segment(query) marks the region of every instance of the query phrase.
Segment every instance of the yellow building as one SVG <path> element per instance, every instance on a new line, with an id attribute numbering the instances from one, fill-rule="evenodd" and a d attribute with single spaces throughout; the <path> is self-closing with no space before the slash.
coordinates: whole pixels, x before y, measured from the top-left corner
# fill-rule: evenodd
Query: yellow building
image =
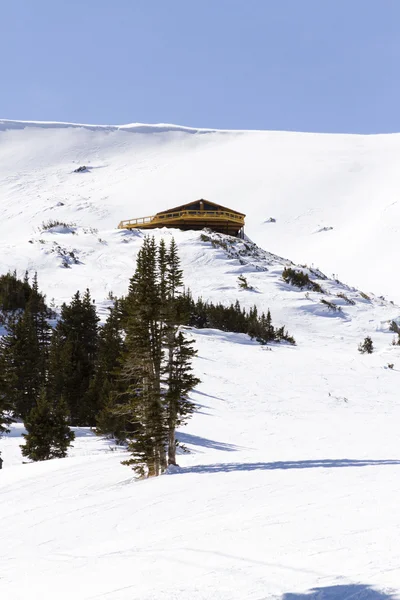
<path id="1" fill-rule="evenodd" d="M 214 203 L 204 199 L 200 199 L 190 203 L 160 212 L 153 216 L 121 221 L 118 226 L 119 229 L 150 229 L 162 227 L 176 228 L 184 230 L 199 230 L 208 228 L 214 231 L 238 237 L 242 237 L 244 232 L 245 214 L 239 212 Z"/>

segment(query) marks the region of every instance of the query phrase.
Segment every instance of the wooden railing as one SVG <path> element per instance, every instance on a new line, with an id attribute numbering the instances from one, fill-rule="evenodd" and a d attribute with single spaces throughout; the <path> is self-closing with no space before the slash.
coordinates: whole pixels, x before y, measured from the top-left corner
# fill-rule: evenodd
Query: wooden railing
<path id="1" fill-rule="evenodd" d="M 146 227 L 150 224 L 153 226 L 162 225 L 171 220 L 178 221 L 187 219 L 192 220 L 206 220 L 210 218 L 213 220 L 224 221 L 229 220 L 244 226 L 244 217 L 236 213 L 232 213 L 228 211 L 207 211 L 185 210 L 181 211 L 168 213 L 162 213 L 157 215 L 121 221 L 118 226 L 119 229 L 139 228 L 142 226 Z"/>

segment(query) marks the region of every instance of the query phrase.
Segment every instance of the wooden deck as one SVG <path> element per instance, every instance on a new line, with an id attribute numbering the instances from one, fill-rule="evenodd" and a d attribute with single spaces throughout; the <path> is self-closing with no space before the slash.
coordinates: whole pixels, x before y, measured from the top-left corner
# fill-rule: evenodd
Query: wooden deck
<path id="1" fill-rule="evenodd" d="M 231 235 L 238 236 L 245 223 L 243 214 L 221 210 L 181 210 L 178 211 L 159 213 L 153 216 L 139 218 L 121 221 L 118 226 L 119 229 L 150 229 L 160 227 L 178 228 L 187 230 L 192 229 L 198 230 L 205 228 L 209 228 L 215 231 Z"/>

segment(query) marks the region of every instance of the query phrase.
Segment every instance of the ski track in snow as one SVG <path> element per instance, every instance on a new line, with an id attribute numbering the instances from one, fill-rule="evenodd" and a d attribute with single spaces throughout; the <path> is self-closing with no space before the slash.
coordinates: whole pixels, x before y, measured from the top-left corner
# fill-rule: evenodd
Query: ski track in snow
<path id="1" fill-rule="evenodd" d="M 120 464 L 125 451 L 81 428 L 67 459 L 23 465 L 20 451 L 22 424 L 15 424 L 10 434 L 0 440 L 4 467 L 0 474 L 0 597 L 15 600 L 26 598 L 96 600 L 400 600 L 400 484 L 399 405 L 400 348 L 391 345 L 390 320 L 400 318 L 400 307 L 379 297 L 380 293 L 400 303 L 394 260 L 398 241 L 397 158 L 400 136 L 354 136 L 200 130 L 168 125 L 91 126 L 0 121 L 0 273 L 10 269 L 38 271 L 40 287 L 58 306 L 89 286 L 102 319 L 107 318 L 108 293 L 125 294 L 144 233 L 115 230 L 119 220 L 148 215 L 202 197 L 247 213 L 247 235 L 265 251 L 239 241 L 225 248 L 201 240 L 199 232 L 155 230 L 156 239 L 176 237 L 187 284 L 194 296 L 271 310 L 274 325 L 285 325 L 298 342 L 296 347 L 282 345 L 260 346 L 246 336 L 212 330 L 189 331 L 199 351 L 194 366 L 201 383 L 192 395 L 199 409 L 179 435 L 191 453 L 179 455 L 180 469 L 152 481 L 134 482 L 132 471 Z M 323 287 L 324 296 L 284 284 L 280 273 L 292 261 L 320 268 L 329 279 L 310 274 Z M 358 354 L 356 345 L 370 334 L 377 349 L 370 357 Z M 55 218 L 75 225 L 42 232 L 40 223 Z M 238 290 L 237 277 L 243 272 L 255 291 Z M 333 312 L 319 302 L 322 297 L 341 306 L 342 313 Z M 72 173 L 80 164 L 92 167 L 87 173 Z M 343 293 L 356 304 L 350 305 L 336 294 Z M 276 223 L 264 223 L 273 214 Z M 361 297 L 358 287 L 371 297 Z"/>

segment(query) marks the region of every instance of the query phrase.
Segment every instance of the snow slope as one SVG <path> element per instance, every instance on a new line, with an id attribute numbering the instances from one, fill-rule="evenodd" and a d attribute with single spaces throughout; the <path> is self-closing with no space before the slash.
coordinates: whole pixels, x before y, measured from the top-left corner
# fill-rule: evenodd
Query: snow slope
<path id="1" fill-rule="evenodd" d="M 326 600 L 400 598 L 399 550 L 400 528 L 398 501 L 400 490 L 398 439 L 399 407 L 395 391 L 400 373 L 382 370 L 382 356 L 361 358 L 340 346 L 335 349 L 335 362 L 322 346 L 306 349 L 281 347 L 269 351 L 238 336 L 209 331 L 195 334 L 199 355 L 196 366 L 203 382 L 194 396 L 201 408 L 189 426 L 182 431 L 182 440 L 194 453 L 182 456 L 180 472 L 151 481 L 133 483 L 131 471 L 119 464 L 121 453 L 92 448 L 93 456 L 74 457 L 46 463 L 5 468 L 1 475 L 0 505 L 3 557 L 0 592 L 10 600 L 20 600 L 28 594 L 45 599 L 138 599 L 286 599 L 315 598 Z M 319 595 L 307 595 L 311 588 L 321 588 Z"/>
<path id="2" fill-rule="evenodd" d="M 122 127 L 0 121 L 0 186 L 1 220 L 0 224 L 1 254 L 14 251 L 16 242 L 26 246 L 34 228 L 50 218 L 58 218 L 101 229 L 112 229 L 123 219 L 149 215 L 163 209 L 203 197 L 247 213 L 247 234 L 257 243 L 271 251 L 301 263 L 315 264 L 323 270 L 353 284 L 400 301 L 400 296 L 394 271 L 400 212 L 398 197 L 400 178 L 398 163 L 400 152 L 400 134 L 371 136 L 333 135 L 281 132 L 199 130 L 170 125 L 127 125 Z M 74 174 L 72 170 L 82 164 L 92 167 L 88 173 Z M 271 217 L 276 218 L 276 223 L 265 223 Z"/>
<path id="3" fill-rule="evenodd" d="M 215 235 L 205 242 L 199 232 L 155 231 L 156 237 L 176 237 L 187 283 L 195 295 L 271 310 L 274 324 L 285 324 L 297 340 L 297 346 L 261 346 L 244 336 L 210 330 L 192 331 L 199 353 L 194 367 L 202 382 L 193 395 L 199 410 L 179 435 L 191 452 L 180 456 L 178 471 L 151 481 L 133 482 L 131 471 L 120 464 L 124 451 L 80 429 L 69 458 L 38 464 L 20 464 L 21 424 L 14 425 L 11 435 L 0 440 L 4 466 L 0 474 L 0 597 L 15 600 L 24 598 L 98 600 L 311 600 L 400 600 L 400 494 L 399 406 L 400 347 L 391 345 L 390 320 L 400 320 L 400 307 L 371 294 L 366 298 L 357 287 L 399 300 L 390 252 L 394 251 L 396 204 L 386 210 L 396 193 L 395 155 L 399 136 L 354 137 L 266 132 L 223 132 L 164 126 L 131 126 L 125 128 L 0 122 L 0 272 L 12 268 L 38 270 L 40 287 L 58 304 L 88 284 L 101 314 L 105 316 L 108 292 L 125 293 L 143 233 L 114 230 L 120 219 L 144 215 L 202 196 L 248 212 L 247 234 L 263 248 Z M 302 291 L 285 284 L 280 275 L 290 260 L 312 263 L 329 273 L 309 272 L 323 286 L 324 294 Z M 358 354 L 357 345 L 367 334 L 372 336 L 377 351 L 369 357 Z M 40 224 L 52 218 L 77 224 L 41 232 Z M 255 290 L 238 290 L 237 277 L 243 272 Z M 342 307 L 334 313 L 320 302 L 321 297 Z M 88 173 L 71 173 L 81 163 L 93 167 Z M 355 287 L 350 287 L 331 277 L 331 271 Z M 263 223 L 271 215 L 277 223 Z M 349 305 L 338 293 L 355 302 Z"/>

